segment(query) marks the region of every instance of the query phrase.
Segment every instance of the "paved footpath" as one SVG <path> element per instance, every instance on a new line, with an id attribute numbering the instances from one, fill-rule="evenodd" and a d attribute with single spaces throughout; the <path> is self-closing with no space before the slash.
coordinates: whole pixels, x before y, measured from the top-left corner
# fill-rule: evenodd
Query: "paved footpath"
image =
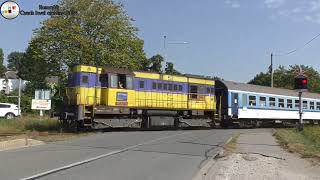
<path id="1" fill-rule="evenodd" d="M 11 180 L 26 178 L 53 179 L 74 179 L 81 180 L 87 179 L 120 180 L 168 180 L 172 179 L 177 180 L 185 180 L 192 179 L 202 166 L 213 156 L 218 152 L 223 144 L 232 136 L 240 130 L 224 130 L 215 129 L 211 130 L 162 131 L 142 131 L 120 132 L 107 132 L 68 141 L 60 142 L 20 149 L 4 151 L 0 152 L 0 179 Z"/>
<path id="2" fill-rule="evenodd" d="M 207 168 L 207 172 L 198 175 L 197 179 L 212 180 L 240 180 L 244 179 L 249 180 L 257 180 L 261 179 L 274 180 L 320 180 L 320 166 L 311 163 L 311 162 L 301 158 L 298 155 L 289 153 L 282 149 L 275 139 L 272 129 L 267 130 L 242 132 L 238 138 L 236 150 L 232 155 L 216 160 L 209 161 L 210 167 Z"/>

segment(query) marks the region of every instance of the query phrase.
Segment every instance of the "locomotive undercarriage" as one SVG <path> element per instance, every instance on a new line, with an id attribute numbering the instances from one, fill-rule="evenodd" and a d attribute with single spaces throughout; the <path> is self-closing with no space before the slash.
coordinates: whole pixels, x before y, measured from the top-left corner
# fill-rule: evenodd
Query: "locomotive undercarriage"
<path id="1" fill-rule="evenodd" d="M 86 128 L 98 128 L 96 129 L 105 128 L 142 128 L 146 129 L 151 128 L 175 128 L 198 127 L 215 127 L 216 124 L 214 120 L 214 113 L 210 111 L 193 110 L 168 110 L 146 109 L 120 108 L 116 107 L 98 106 L 95 107 L 91 106 L 72 106 L 65 110 L 65 113 L 61 117 L 63 124 L 70 127 L 76 126 L 77 129 Z"/>

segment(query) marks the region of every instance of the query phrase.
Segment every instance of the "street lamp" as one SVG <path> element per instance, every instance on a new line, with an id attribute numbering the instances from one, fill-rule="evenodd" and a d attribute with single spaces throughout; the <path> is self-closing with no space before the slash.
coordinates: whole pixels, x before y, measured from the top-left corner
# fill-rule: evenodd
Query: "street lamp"
<path id="1" fill-rule="evenodd" d="M 167 42 L 167 36 L 164 36 L 164 49 L 166 49 L 168 43 L 169 44 L 189 44 L 189 42 L 185 41 L 171 41 Z"/>

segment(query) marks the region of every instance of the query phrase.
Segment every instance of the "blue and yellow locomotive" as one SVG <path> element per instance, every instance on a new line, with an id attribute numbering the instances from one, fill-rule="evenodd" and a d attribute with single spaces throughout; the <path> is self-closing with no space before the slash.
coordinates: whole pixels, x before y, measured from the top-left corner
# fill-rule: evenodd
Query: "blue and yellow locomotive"
<path id="1" fill-rule="evenodd" d="M 61 119 L 65 122 L 76 123 L 78 127 L 131 127 L 136 128 L 165 127 L 214 126 L 214 119 L 216 107 L 215 90 L 215 81 L 211 79 L 190 75 L 174 75 L 145 72 L 133 71 L 125 69 L 120 69 L 108 67 L 101 67 L 97 68 L 92 66 L 78 65 L 71 69 L 69 74 L 66 95 L 65 109 Z"/>

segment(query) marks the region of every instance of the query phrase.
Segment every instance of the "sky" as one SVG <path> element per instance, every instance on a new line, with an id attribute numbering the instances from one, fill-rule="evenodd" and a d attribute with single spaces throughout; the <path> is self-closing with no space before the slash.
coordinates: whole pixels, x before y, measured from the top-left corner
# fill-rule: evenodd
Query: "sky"
<path id="1" fill-rule="evenodd" d="M 320 0 L 117 0 L 123 4 L 127 14 L 134 19 L 133 24 L 139 28 L 138 36 L 145 41 L 144 49 L 148 57 L 159 53 L 165 56 L 167 60 L 174 63 L 176 69 L 183 73 L 213 76 L 218 76 L 228 80 L 247 82 L 260 72 L 266 72 L 270 63 L 270 56 L 271 52 L 278 54 L 299 48 L 298 52 L 285 56 L 274 56 L 274 66 L 282 65 L 287 67 L 294 64 L 302 64 L 311 66 L 320 71 L 319 61 L 320 51 L 320 38 L 315 40 L 307 46 L 301 49 L 305 43 L 320 33 Z M 25 51 L 34 31 L 47 16 L 19 16 L 13 20 L 6 20 L 0 16 L 0 45 L 6 56 L 13 51 Z M 56 0 L 21 0 L 17 2 L 22 10 L 37 10 L 39 5 L 50 5 L 57 4 Z M 167 44 L 165 49 L 163 36 L 167 36 Z M 187 42 L 187 44 L 182 44 L 178 42 Z"/>

